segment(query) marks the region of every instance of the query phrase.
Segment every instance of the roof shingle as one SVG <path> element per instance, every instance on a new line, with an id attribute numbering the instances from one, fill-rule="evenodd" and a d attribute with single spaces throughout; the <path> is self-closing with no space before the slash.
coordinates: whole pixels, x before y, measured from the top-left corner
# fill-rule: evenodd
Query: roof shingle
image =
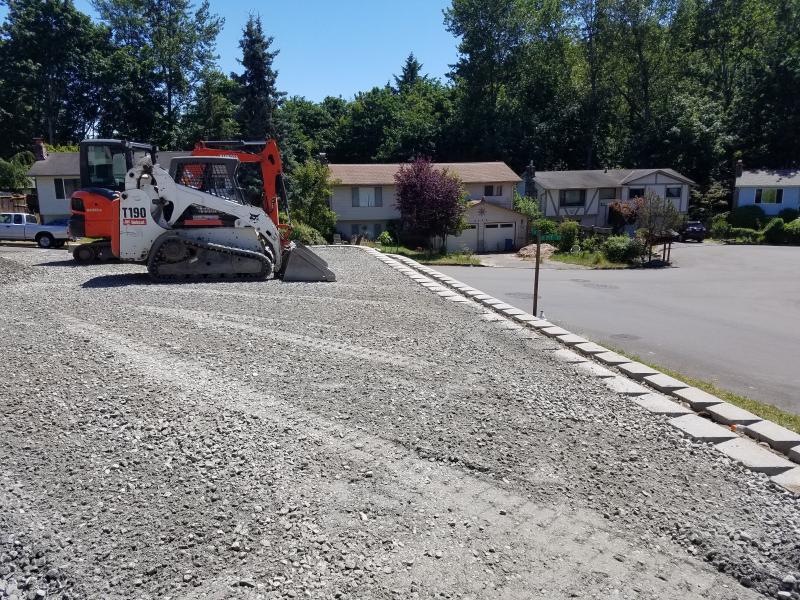
<path id="1" fill-rule="evenodd" d="M 395 181 L 394 177 L 401 166 L 398 162 L 387 164 L 329 164 L 333 180 L 338 180 L 339 185 L 393 185 Z M 503 162 L 473 162 L 471 163 L 432 163 L 435 168 L 441 170 L 446 170 L 457 175 L 465 183 L 483 183 L 518 182 L 522 179 Z"/>
<path id="2" fill-rule="evenodd" d="M 800 186 L 800 170 L 796 169 L 784 169 L 780 170 L 764 170 L 744 171 L 741 176 L 736 178 L 736 187 L 773 186 L 787 186 L 789 187 Z"/>
<path id="3" fill-rule="evenodd" d="M 605 187 L 617 187 L 658 172 L 691 185 L 695 185 L 692 180 L 671 169 L 663 168 L 655 168 L 653 169 L 619 169 L 597 170 L 547 171 L 536 172 L 534 178 L 536 182 L 546 189 L 594 188 Z"/>

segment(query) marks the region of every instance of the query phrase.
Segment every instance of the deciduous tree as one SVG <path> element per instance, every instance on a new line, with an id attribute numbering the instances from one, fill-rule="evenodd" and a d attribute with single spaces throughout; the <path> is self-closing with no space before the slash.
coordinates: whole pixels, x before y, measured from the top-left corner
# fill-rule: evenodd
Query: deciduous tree
<path id="1" fill-rule="evenodd" d="M 397 200 L 397 207 L 401 215 L 401 224 L 404 229 L 425 237 L 432 245 L 438 238 L 443 250 L 446 246 L 446 237 L 451 234 L 457 234 L 463 225 L 462 219 L 466 209 L 462 184 L 456 176 L 444 171 L 436 169 L 430 161 L 425 159 L 418 159 L 411 163 L 401 166 L 395 177 Z"/>

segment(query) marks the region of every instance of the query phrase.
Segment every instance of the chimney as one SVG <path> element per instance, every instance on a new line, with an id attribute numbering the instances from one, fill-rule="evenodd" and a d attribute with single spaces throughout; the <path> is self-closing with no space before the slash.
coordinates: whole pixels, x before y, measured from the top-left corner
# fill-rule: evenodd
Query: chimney
<path id="1" fill-rule="evenodd" d="M 33 139 L 33 153 L 36 161 L 46 160 L 48 156 L 47 150 L 42 137 L 38 137 Z"/>
<path id="2" fill-rule="evenodd" d="M 534 180 L 536 172 L 535 167 L 532 159 L 527 167 L 526 167 L 524 175 L 525 195 L 529 197 L 534 197 L 535 193 L 535 189 Z"/>
<path id="3" fill-rule="evenodd" d="M 736 161 L 735 170 L 735 174 L 736 178 L 740 178 L 742 176 L 743 170 L 743 162 L 740 158 Z"/>

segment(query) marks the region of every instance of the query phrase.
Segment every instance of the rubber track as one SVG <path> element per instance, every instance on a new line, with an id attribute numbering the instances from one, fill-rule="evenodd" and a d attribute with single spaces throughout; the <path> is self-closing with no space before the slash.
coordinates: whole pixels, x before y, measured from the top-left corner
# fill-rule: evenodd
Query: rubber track
<path id="1" fill-rule="evenodd" d="M 228 275 L 193 274 L 187 275 L 162 275 L 157 272 L 160 263 L 162 256 L 160 251 L 152 264 L 148 264 L 148 271 L 154 280 L 160 282 L 166 282 L 196 280 L 237 279 L 246 280 L 262 280 L 267 278 L 271 272 L 273 263 L 268 256 L 249 251 L 217 244 L 205 243 L 179 238 L 186 246 L 245 258 L 253 260 L 261 258 L 262 262 L 262 270 L 259 274 L 241 273 L 232 273 Z"/>

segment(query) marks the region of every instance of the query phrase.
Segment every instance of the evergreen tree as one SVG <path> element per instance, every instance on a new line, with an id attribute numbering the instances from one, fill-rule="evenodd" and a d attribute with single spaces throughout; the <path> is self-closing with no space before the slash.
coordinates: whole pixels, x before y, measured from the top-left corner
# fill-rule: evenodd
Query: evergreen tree
<path id="1" fill-rule="evenodd" d="M 242 51 L 242 58 L 240 62 L 243 68 L 243 73 L 235 78 L 241 87 L 240 103 L 237 118 L 242 136 L 246 139 L 259 140 L 279 135 L 278 128 L 274 119 L 276 111 L 280 105 L 285 94 L 277 90 L 277 72 L 273 67 L 273 62 L 279 51 L 270 51 L 274 39 L 264 35 L 261 18 L 250 15 L 239 44 Z"/>
<path id="2" fill-rule="evenodd" d="M 395 88 L 401 94 L 411 90 L 418 83 L 426 79 L 421 73 L 422 65 L 411 52 L 406 59 L 399 76 L 394 76 Z"/>

